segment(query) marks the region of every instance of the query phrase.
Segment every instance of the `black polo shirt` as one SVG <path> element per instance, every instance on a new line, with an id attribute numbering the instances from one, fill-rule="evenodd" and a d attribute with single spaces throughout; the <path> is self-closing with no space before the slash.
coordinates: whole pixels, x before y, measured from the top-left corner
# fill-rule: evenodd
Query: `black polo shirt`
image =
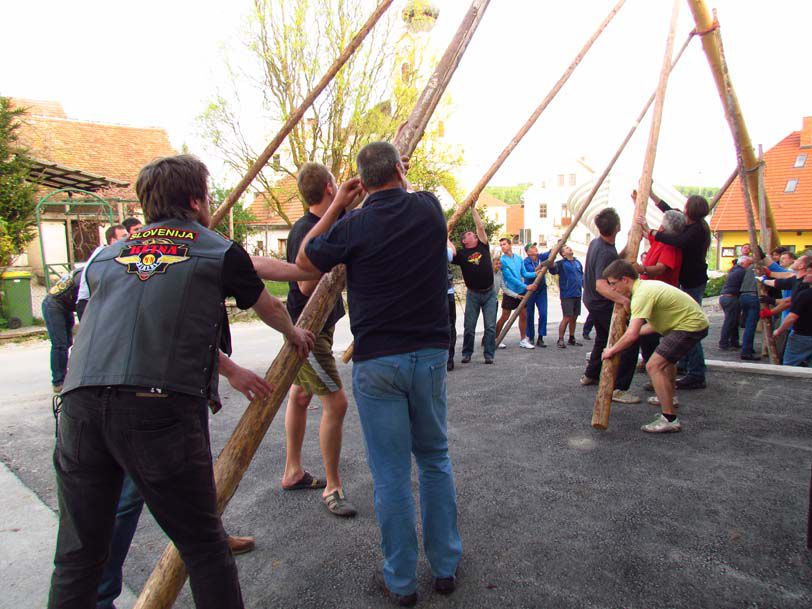
<path id="1" fill-rule="evenodd" d="M 463 247 L 458 250 L 452 261 L 455 264 L 460 266 L 466 287 L 478 291 L 484 291 L 493 287 L 494 279 L 490 250 L 488 244 L 478 241 L 474 248 L 469 248 Z"/>
<path id="2" fill-rule="evenodd" d="M 351 327 L 355 339 L 354 360 L 358 361 L 427 348 L 447 349 L 449 342 L 447 290 L 447 234 L 445 220 L 439 202 L 433 194 L 426 192 L 407 193 L 404 189 L 397 188 L 375 193 L 369 196 L 363 208 L 349 213 L 324 234 L 308 243 L 305 251 L 314 266 L 324 273 L 341 263 L 347 264 L 348 301 Z"/>

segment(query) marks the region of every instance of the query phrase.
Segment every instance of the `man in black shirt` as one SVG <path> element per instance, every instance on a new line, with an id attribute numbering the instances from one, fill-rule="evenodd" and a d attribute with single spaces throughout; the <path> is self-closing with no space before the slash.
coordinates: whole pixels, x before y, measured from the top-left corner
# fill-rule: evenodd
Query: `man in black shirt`
<path id="1" fill-rule="evenodd" d="M 812 361 L 812 289 L 808 289 L 812 286 L 812 258 L 804 257 L 803 261 L 804 273 L 803 277 L 793 288 L 790 312 L 781 325 L 774 333 L 776 337 L 780 336 L 791 328 L 792 332 L 788 337 L 783 359 L 783 365 L 799 366 Z"/>
<path id="2" fill-rule="evenodd" d="M 339 464 L 342 441 L 343 423 L 348 404 L 332 351 L 335 324 L 345 315 L 342 297 L 338 295 L 332 310 L 316 340 L 314 348 L 300 369 L 290 390 L 285 419 L 286 440 L 286 463 L 281 483 L 284 490 L 309 489 L 322 489 L 322 500 L 330 512 L 338 516 L 351 517 L 356 515 L 356 510 L 345 497 L 339 473 Z M 308 206 L 308 212 L 293 225 L 288 236 L 286 258 L 289 263 L 294 263 L 302 241 L 330 206 L 338 189 L 334 178 L 327 167 L 319 163 L 307 163 L 300 169 L 297 179 L 298 189 L 303 200 Z M 307 422 L 307 410 L 314 394 L 318 395 L 323 407 L 320 429 L 320 443 L 325 471 L 326 481 L 314 477 L 303 468 L 301 461 L 302 446 Z M 287 308 L 294 322 L 299 318 L 309 298 L 318 283 L 316 279 L 307 281 L 290 281 Z"/>
<path id="3" fill-rule="evenodd" d="M 476 325 L 481 311 L 483 316 L 484 328 L 484 357 L 487 364 L 493 363 L 495 351 L 497 304 L 496 294 L 493 288 L 493 271 L 488 238 L 484 225 L 476 209 L 472 207 L 472 214 L 477 232 L 467 231 L 462 235 L 462 245 L 453 258 L 452 263 L 460 266 L 466 287 L 466 303 L 464 317 L 464 333 L 462 353 L 462 363 L 470 362 L 474 349 Z"/>

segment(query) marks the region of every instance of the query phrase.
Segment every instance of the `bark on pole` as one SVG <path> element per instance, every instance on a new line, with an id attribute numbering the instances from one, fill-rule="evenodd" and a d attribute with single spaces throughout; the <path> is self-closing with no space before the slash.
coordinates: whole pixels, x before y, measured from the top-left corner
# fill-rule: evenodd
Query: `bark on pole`
<path id="1" fill-rule="evenodd" d="M 240 198 L 272 156 L 323 91 L 358 48 L 366 37 L 393 2 L 395 0 L 382 0 L 369 18 L 313 89 L 285 122 L 278 133 L 262 152 L 244 176 L 228 195 L 225 200 L 212 215 L 209 228 L 213 228 L 220 223 L 235 203 Z"/>
<path id="2" fill-rule="evenodd" d="M 233 495 L 285 397 L 303 361 L 287 343 L 282 348 L 264 377 L 274 389 L 267 399 L 255 399 L 248 406 L 214 465 L 214 473 L 217 490 L 218 511 L 222 513 Z M 401 151 L 412 152 L 421 138 L 430 117 L 429 108 L 435 108 L 483 16 L 490 0 L 474 0 L 458 31 L 437 67 L 426 88 L 413 112 L 406 127 L 402 129 L 395 143 Z M 186 570 L 174 545 L 169 544 L 146 583 L 134 609 L 168 609 L 173 605 L 186 579 Z M 322 278 L 298 320 L 297 326 L 319 333 L 345 283 L 345 269 L 342 265 Z"/>
<path id="3" fill-rule="evenodd" d="M 651 190 L 651 183 L 665 99 L 667 84 L 671 68 L 674 39 L 679 13 L 680 0 L 674 0 L 665 53 L 656 94 L 652 123 L 642 173 L 637 191 L 634 219 L 644 217 Z M 608 428 L 608 424 L 617 368 L 620 360 L 620 354 L 608 360 L 604 360 L 601 368 L 600 381 L 592 416 L 592 426 L 597 429 L 604 430 Z M 623 306 L 615 303 L 607 344 L 607 348 L 616 343 L 626 330 L 626 312 Z M 642 236 L 642 226 L 635 221 L 630 230 L 626 249 L 626 259 L 632 262 L 636 261 Z"/>
<path id="4" fill-rule="evenodd" d="M 723 49 L 719 26 L 716 16 L 711 14 L 703 0 L 687 0 L 693 15 L 697 31 L 701 34 L 703 47 L 729 124 L 736 148 L 744 166 L 748 187 L 751 193 L 758 192 L 757 176 L 755 170 L 758 163 L 737 96 L 731 83 Z M 772 242 L 774 246 L 780 245 L 780 241 L 772 211 L 768 202 L 766 211 L 767 221 L 772 234 Z M 757 212 L 756 201 L 751 201 L 752 209 Z"/>
<path id="5" fill-rule="evenodd" d="M 563 74 L 531 116 L 513 138 L 466 198 L 457 208 L 447 223 L 449 233 L 467 210 L 476 204 L 481 193 L 515 148 L 533 126 L 544 111 L 570 77 L 583 58 L 626 1 L 620 0 L 609 13 L 597 29 L 587 41 Z"/>
<path id="6" fill-rule="evenodd" d="M 538 286 L 558 255 L 591 203 L 639 126 L 653 103 L 656 95 L 656 90 L 650 97 L 642 110 L 632 125 L 622 143 L 602 173 L 598 178 L 583 202 L 572 218 L 569 225 L 562 236 L 551 250 L 548 259 L 543 263 L 544 267 L 532 284 Z M 502 343 L 516 319 L 525 307 L 531 293 L 529 291 L 522 296 L 519 306 L 511 314 L 496 339 L 496 344 Z M 694 33 L 690 33 L 671 65 L 671 70 L 673 70 L 692 39 Z"/>

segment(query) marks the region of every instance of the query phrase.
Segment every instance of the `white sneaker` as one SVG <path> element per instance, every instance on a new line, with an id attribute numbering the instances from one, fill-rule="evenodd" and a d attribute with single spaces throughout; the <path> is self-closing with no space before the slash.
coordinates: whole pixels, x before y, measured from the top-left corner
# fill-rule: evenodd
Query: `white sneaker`
<path id="1" fill-rule="evenodd" d="M 641 400 L 638 396 L 634 395 L 627 391 L 619 390 L 614 390 L 612 396 L 612 401 L 617 403 L 626 404 L 633 404 L 640 403 Z"/>
<path id="2" fill-rule="evenodd" d="M 506 349 L 507 347 L 507 345 L 503 342 L 498 345 L 499 350 L 500 349 Z"/>
<path id="3" fill-rule="evenodd" d="M 661 406 L 660 402 L 657 396 L 651 396 L 647 399 L 647 403 L 654 406 Z M 679 401 L 677 396 L 673 396 L 673 407 L 679 407 Z"/>
<path id="4" fill-rule="evenodd" d="M 678 418 L 671 422 L 670 422 L 660 413 L 652 422 L 641 427 L 641 431 L 652 433 L 665 433 L 678 432 L 682 430 L 681 424 Z"/>
<path id="5" fill-rule="evenodd" d="M 535 347 L 527 338 L 523 338 L 518 345 L 522 348 L 529 349 L 534 349 Z"/>

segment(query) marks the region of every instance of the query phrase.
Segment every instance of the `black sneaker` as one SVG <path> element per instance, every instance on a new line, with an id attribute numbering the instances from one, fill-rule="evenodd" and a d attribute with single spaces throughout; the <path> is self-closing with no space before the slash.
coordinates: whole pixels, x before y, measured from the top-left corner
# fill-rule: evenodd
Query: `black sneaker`
<path id="1" fill-rule="evenodd" d="M 705 379 L 693 377 L 684 376 L 676 379 L 675 385 L 677 389 L 684 390 L 703 389 L 707 387 Z"/>
<path id="2" fill-rule="evenodd" d="M 570 336 L 568 342 L 569 345 L 574 346 L 583 346 L 583 344 L 576 341 L 574 337 L 575 336 Z"/>
<path id="3" fill-rule="evenodd" d="M 397 594 L 389 590 L 385 583 L 382 573 L 376 573 L 374 577 L 375 586 L 381 590 L 386 597 L 387 597 L 398 606 L 411 607 L 416 605 L 418 598 L 416 592 L 406 595 Z"/>
<path id="4" fill-rule="evenodd" d="M 490 358 L 485 358 L 484 363 L 487 364 L 494 364 L 494 360 Z"/>
<path id="5" fill-rule="evenodd" d="M 583 334 L 582 337 L 585 340 L 592 340 L 591 336 L 590 336 L 587 334 Z"/>
<path id="6" fill-rule="evenodd" d="M 449 595 L 455 591 L 456 585 L 456 578 L 453 576 L 445 578 L 435 578 L 434 580 L 433 587 L 436 592 L 443 595 Z"/>
<path id="7" fill-rule="evenodd" d="M 447 362 L 447 371 L 449 371 L 449 372 L 454 370 L 454 361 L 453 359 L 449 359 Z"/>
<path id="8" fill-rule="evenodd" d="M 463 356 L 461 360 L 461 363 L 465 364 L 470 362 L 471 360 L 471 356 Z"/>
<path id="9" fill-rule="evenodd" d="M 757 361 L 761 360 L 761 356 L 759 355 L 753 354 L 743 353 L 739 356 L 741 360 L 752 361 Z"/>
<path id="10" fill-rule="evenodd" d="M 546 348 L 547 346 L 544 342 L 542 337 L 538 337 L 537 341 L 536 342 L 536 346 L 542 348 Z"/>

